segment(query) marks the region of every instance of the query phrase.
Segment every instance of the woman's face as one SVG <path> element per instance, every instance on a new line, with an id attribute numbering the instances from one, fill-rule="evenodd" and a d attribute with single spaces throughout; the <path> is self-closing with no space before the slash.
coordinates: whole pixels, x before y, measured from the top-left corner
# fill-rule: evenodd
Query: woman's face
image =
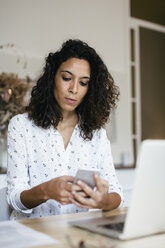
<path id="1" fill-rule="evenodd" d="M 57 71 L 55 78 L 55 82 L 54 95 L 56 100 L 61 108 L 62 112 L 73 112 L 76 108 L 82 101 L 88 90 L 88 86 L 90 78 L 90 66 L 87 60 L 75 58 L 71 58 L 61 64 Z"/>

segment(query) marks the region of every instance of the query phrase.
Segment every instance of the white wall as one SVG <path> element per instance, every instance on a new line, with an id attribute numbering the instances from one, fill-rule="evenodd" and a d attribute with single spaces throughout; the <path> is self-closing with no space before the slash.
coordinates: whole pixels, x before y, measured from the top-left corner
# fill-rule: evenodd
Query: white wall
<path id="1" fill-rule="evenodd" d="M 134 186 L 135 181 L 136 169 L 118 169 L 120 170 L 116 170 L 116 174 L 121 185 L 123 189 L 124 199 L 124 206 L 129 206 L 130 204 L 132 193 Z"/>
<path id="2" fill-rule="evenodd" d="M 111 69 L 115 68 L 121 72 L 125 66 L 124 56 L 125 44 L 125 38 L 124 15 L 123 0 L 68 0 L 70 1 L 62 0 L 11 0 L 0 0 L 0 19 L 1 43 L 14 42 L 24 48 L 24 49 L 29 56 L 42 58 L 51 50 L 57 49 L 63 40 L 70 37 L 77 37 L 87 41 L 93 46 L 97 48 L 100 53 L 104 56 L 107 63 Z"/>
<path id="3" fill-rule="evenodd" d="M 128 27 L 127 23 L 128 15 L 128 0 L 48 0 L 0 0 L 0 44 L 15 43 L 21 47 L 26 55 L 28 62 L 28 68 L 24 70 L 22 64 L 16 64 L 16 59 L 12 50 L 8 49 L 0 51 L 0 72 L 5 71 L 18 73 L 22 77 L 28 75 L 33 78 L 38 76 L 43 64 L 43 58 L 47 55 L 49 51 L 55 51 L 61 44 L 65 40 L 69 38 L 80 38 L 95 48 L 104 60 L 115 79 L 121 90 L 120 102 L 115 114 L 114 123 L 115 136 L 112 140 L 112 149 L 115 163 L 120 164 L 122 152 L 129 153 L 130 163 L 132 163 L 131 125 L 130 95 L 129 72 L 128 66 L 129 56 Z M 109 124 L 107 127 L 108 137 L 111 130 Z"/>
<path id="4" fill-rule="evenodd" d="M 7 186 L 6 179 L 6 174 L 0 174 L 0 189 Z"/>

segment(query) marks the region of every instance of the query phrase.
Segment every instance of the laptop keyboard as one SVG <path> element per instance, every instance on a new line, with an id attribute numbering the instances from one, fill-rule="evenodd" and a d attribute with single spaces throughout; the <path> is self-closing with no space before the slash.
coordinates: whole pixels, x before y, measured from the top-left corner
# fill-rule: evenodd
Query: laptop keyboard
<path id="1" fill-rule="evenodd" d="M 121 232 L 123 232 L 124 224 L 124 222 L 119 222 L 121 223 L 109 224 L 104 225 L 100 225 L 98 226 L 102 227 L 116 231 Z"/>

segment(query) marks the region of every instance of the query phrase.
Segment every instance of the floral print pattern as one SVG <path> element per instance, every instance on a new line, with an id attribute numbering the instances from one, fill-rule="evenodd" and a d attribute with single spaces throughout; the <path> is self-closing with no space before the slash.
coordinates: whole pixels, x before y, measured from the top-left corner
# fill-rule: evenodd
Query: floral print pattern
<path id="1" fill-rule="evenodd" d="M 63 175 L 74 176 L 79 168 L 94 169 L 96 168 L 101 170 L 101 177 L 109 181 L 109 192 L 117 192 L 121 197 L 122 201 L 120 205 L 123 205 L 123 196 L 121 187 L 116 176 L 111 153 L 110 143 L 106 135 L 106 131 L 103 129 L 95 132 L 92 141 L 86 141 L 81 138 L 78 123 L 73 132 L 67 147 L 65 151 L 62 135 L 54 128 L 44 129 L 35 125 L 33 121 L 28 118 L 27 114 L 19 114 L 11 119 L 8 128 L 8 163 L 7 182 L 8 186 L 7 199 L 9 204 L 14 210 L 11 217 L 13 219 L 30 218 L 50 215 L 54 215 L 84 211 L 88 211 L 85 209 L 79 208 L 73 204 L 63 205 L 52 199 L 32 209 L 27 209 L 22 203 L 20 199 L 20 195 L 22 191 L 28 189 L 44 182 Z"/>

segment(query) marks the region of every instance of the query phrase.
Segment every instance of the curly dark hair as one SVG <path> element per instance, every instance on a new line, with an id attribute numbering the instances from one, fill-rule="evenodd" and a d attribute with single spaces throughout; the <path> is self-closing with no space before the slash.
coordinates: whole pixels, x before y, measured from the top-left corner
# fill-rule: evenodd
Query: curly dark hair
<path id="1" fill-rule="evenodd" d="M 31 99 L 29 106 L 26 107 L 26 112 L 28 112 L 28 117 L 33 120 L 36 125 L 44 128 L 48 128 L 52 125 L 56 128 L 58 124 L 63 118 L 60 108 L 54 96 L 54 79 L 57 71 L 60 65 L 64 62 L 71 58 L 83 59 L 89 62 L 90 68 L 90 79 L 88 91 L 83 100 L 80 104 L 76 109 L 77 114 L 79 118 L 79 125 L 81 137 L 84 139 L 91 140 L 93 136 L 93 132 L 103 127 L 108 120 L 112 109 L 116 106 L 116 101 L 118 100 L 119 92 L 118 87 L 114 85 L 114 81 L 108 70 L 106 66 L 100 57 L 93 48 L 86 43 L 80 40 L 74 40 L 70 39 L 63 43 L 61 49 L 54 53 L 50 53 L 46 59 L 46 63 L 42 74 L 38 80 L 36 85 L 32 88 Z"/>

